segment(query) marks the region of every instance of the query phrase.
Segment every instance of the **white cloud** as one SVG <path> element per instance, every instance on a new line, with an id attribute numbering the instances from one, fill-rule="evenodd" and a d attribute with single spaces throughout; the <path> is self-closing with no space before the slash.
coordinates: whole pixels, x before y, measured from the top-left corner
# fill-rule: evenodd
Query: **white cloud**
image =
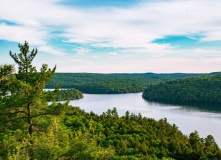
<path id="1" fill-rule="evenodd" d="M 220 36 L 217 36 L 218 30 L 221 27 L 220 20 L 221 13 L 218 11 L 221 6 L 221 2 L 212 0 L 210 1 L 186 0 L 188 1 L 169 1 L 149 2 L 126 9 L 113 8 L 107 11 L 103 10 L 98 12 L 89 10 L 87 15 L 82 15 L 82 20 L 77 25 L 67 29 L 66 32 L 69 33 L 69 36 L 74 35 L 78 37 L 84 37 L 84 39 L 92 39 L 97 43 L 91 44 L 95 47 L 113 47 L 115 48 L 120 47 L 124 48 L 131 47 L 143 47 L 152 41 L 157 38 L 162 38 L 168 35 L 189 35 L 202 33 L 207 36 L 203 40 L 221 39 Z M 99 40 L 103 38 L 104 43 Z"/>
<path id="2" fill-rule="evenodd" d="M 54 48 L 50 46 L 45 45 L 43 46 L 38 47 L 38 50 L 44 52 L 49 53 L 55 55 L 60 55 L 58 56 L 65 55 L 66 55 L 66 53 L 57 49 Z"/>
<path id="3" fill-rule="evenodd" d="M 155 57 L 158 56 L 162 55 L 160 56 L 170 53 L 176 53 L 177 51 L 172 47 L 168 44 L 164 44 L 148 43 L 150 44 L 146 44 L 145 47 L 136 49 L 135 47 L 135 49 L 131 49 L 125 50 L 125 52 L 138 53 L 146 53 L 151 55 Z"/>
<path id="4" fill-rule="evenodd" d="M 72 62 L 76 62 L 84 65 L 86 63 L 90 63 L 91 65 L 92 61 L 83 59 L 71 59 L 68 61 Z"/>
<path id="5" fill-rule="evenodd" d="M 212 31 L 209 31 L 205 33 L 205 37 L 200 39 L 202 40 L 200 41 L 216 41 L 221 40 L 221 33 L 220 28 Z"/>
<path id="6" fill-rule="evenodd" d="M 110 52 L 107 54 L 114 55 L 120 55 L 118 53 L 114 52 Z"/>
<path id="7" fill-rule="evenodd" d="M 214 58 L 220 58 L 221 56 L 221 50 L 209 49 L 203 49 L 199 48 L 191 49 L 179 49 L 171 47 L 168 45 L 150 44 L 146 48 L 130 49 L 121 50 L 121 56 L 123 52 L 123 54 L 128 56 L 131 58 L 127 58 L 127 60 L 134 59 L 139 59 L 141 60 L 147 58 L 153 58 L 157 59 L 164 58 L 175 58 L 186 59 L 190 59 L 197 60 L 195 59 Z"/>
<path id="8" fill-rule="evenodd" d="M 85 48 L 80 47 L 72 50 L 77 52 L 77 54 L 82 55 L 83 55 L 92 51 L 92 50 Z"/>
<path id="9" fill-rule="evenodd" d="M 72 38 L 74 39 L 70 39 L 66 41 L 67 40 L 63 40 L 63 42 L 70 43 L 89 43 L 94 41 L 94 39 L 90 39 L 76 38 Z"/>
<path id="10" fill-rule="evenodd" d="M 44 39 L 46 35 L 46 32 L 38 29 L 38 28 L 29 27 L 25 26 L 11 26 L 3 23 L 1 24 L 0 25 L 0 39 L 11 41 L 15 42 L 24 43 L 24 41 L 28 41 L 31 45 L 41 45 L 46 43 Z"/>
<path id="11" fill-rule="evenodd" d="M 60 72 L 83 72 L 104 73 L 144 73 L 148 72 L 163 73 L 178 73 L 176 72 L 183 73 L 208 73 L 216 71 L 220 71 L 221 58 L 212 58 L 196 59 L 192 59 L 170 58 L 161 58 L 157 59 L 153 58 L 150 58 L 150 59 L 122 61 L 118 63 L 84 63 L 83 59 L 77 59 L 72 61 L 75 62 L 79 62 L 79 65 L 78 63 L 74 63 L 75 67 L 71 68 L 68 64 L 64 70 L 60 69 L 57 70 Z M 83 62 L 84 64 L 82 65 Z"/>
<path id="12" fill-rule="evenodd" d="M 136 64 L 131 71 L 143 72 L 144 68 L 148 71 L 156 71 L 160 72 L 160 69 L 170 72 L 180 69 L 182 71 L 198 71 L 200 67 L 206 70 L 216 70 L 215 67 L 220 68 L 220 51 L 212 49 L 204 49 L 198 48 L 194 50 L 178 50 L 172 47 L 168 44 L 161 45 L 152 43 L 153 40 L 170 35 L 186 35 L 190 37 L 193 35 L 201 34 L 204 36 L 201 41 L 208 41 L 221 40 L 221 34 L 220 30 L 221 26 L 220 20 L 221 14 L 220 10 L 221 6 L 221 1 L 213 0 L 189 0 L 149 1 L 132 6 L 128 8 L 120 8 L 112 7 L 79 9 L 72 6 L 62 6 L 62 0 L 0 0 L 0 19 L 6 20 L 16 23 L 17 25 L 0 24 L 0 39 L 22 43 L 26 40 L 32 45 L 40 45 L 39 50 L 56 55 L 66 55 L 62 50 L 58 50 L 52 47 L 48 40 L 53 40 L 58 35 L 67 40 L 63 43 L 82 43 L 85 47 L 74 49 L 78 54 L 82 54 L 89 53 L 91 50 L 85 48 L 89 46 L 96 48 L 108 47 L 113 48 L 121 48 L 122 50 L 116 53 L 114 52 L 110 54 L 118 54 L 117 58 L 123 61 L 123 58 L 129 62 L 130 58 L 137 59 Z M 90 70 L 102 70 L 105 72 L 112 72 L 114 66 L 97 66 L 97 67 L 85 66 L 85 72 L 87 67 Z M 129 64 L 120 64 L 115 67 L 120 72 L 126 72 L 126 68 L 130 68 Z M 75 59 L 71 62 L 88 63 L 92 61 L 81 59 Z M 210 56 L 215 57 L 219 60 L 219 64 L 215 59 L 210 59 L 207 64 L 206 59 Z M 137 60 L 148 58 L 152 59 L 142 63 Z M 52 31 L 60 31 L 64 33 L 54 35 Z M 194 67 L 194 62 L 196 70 L 192 70 L 189 68 Z M 171 64 L 179 66 L 177 67 L 170 67 Z M 181 63 L 188 68 L 183 69 Z M 196 61 L 197 57 L 201 59 Z"/>
<path id="13" fill-rule="evenodd" d="M 213 55 L 214 56 L 221 57 L 221 51 L 219 50 L 204 49 L 197 48 L 193 50 L 195 53 L 198 53 L 202 55 L 208 55 L 212 56 Z"/>
<path id="14" fill-rule="evenodd" d="M 51 28 L 55 29 L 59 26 L 65 26 L 65 34 L 62 35 L 69 38 L 68 42 L 87 43 L 95 42 L 94 46 L 127 47 L 143 47 L 148 43 L 157 38 L 161 38 L 167 35 L 188 35 L 200 33 L 203 33 L 207 36 L 202 40 L 221 40 L 220 31 L 221 2 L 216 0 L 206 1 L 208 0 L 190 0 L 182 1 L 178 0 L 174 1 L 158 1 L 142 3 L 129 8 L 101 8 L 79 9 L 58 5 L 56 0 L 39 1 L 31 0 L 9 0 L 0 2 L 0 18 L 18 23 L 28 27 L 39 27 L 49 34 Z M 106 43 L 98 43 L 98 42 L 106 41 Z M 40 34 L 43 30 L 39 30 Z"/>

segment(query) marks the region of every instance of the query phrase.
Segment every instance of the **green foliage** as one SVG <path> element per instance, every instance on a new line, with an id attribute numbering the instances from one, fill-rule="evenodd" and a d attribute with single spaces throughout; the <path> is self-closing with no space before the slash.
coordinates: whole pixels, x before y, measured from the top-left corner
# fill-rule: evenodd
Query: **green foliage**
<path id="1" fill-rule="evenodd" d="M 49 70 L 47 65 L 43 64 L 40 72 L 37 72 L 36 68 L 31 65 L 33 58 L 37 55 L 37 50 L 33 50 L 29 55 L 29 47 L 27 42 L 26 41 L 24 45 L 19 45 L 21 53 L 17 54 L 13 54 L 10 52 L 11 56 L 18 65 L 19 67 L 18 74 L 16 74 L 16 77 L 9 72 L 10 77 L 5 84 L 1 86 L 0 95 L 1 95 L 0 102 L 0 115 L 1 123 L 0 131 L 7 129 L 15 130 L 18 128 L 28 131 L 29 135 L 36 131 L 42 130 L 41 126 L 45 126 L 49 125 L 49 122 L 45 122 L 44 125 L 39 123 L 39 119 L 44 119 L 45 116 L 50 115 L 57 115 L 63 111 L 65 106 L 67 106 L 68 102 L 64 104 L 59 104 L 53 103 L 49 106 L 46 100 L 50 99 L 53 101 L 57 91 L 58 91 L 58 88 L 51 92 L 42 92 L 45 86 L 50 80 L 54 74 L 55 68 Z M 10 64 L 8 68 L 12 68 Z"/>
<path id="2" fill-rule="evenodd" d="M 117 74 L 115 75 L 120 75 L 132 77 L 139 77 L 152 78 L 156 80 L 158 79 L 164 82 L 167 81 L 178 79 L 189 78 L 203 77 L 215 75 L 220 74 L 221 72 L 213 72 L 208 74 L 206 73 L 199 74 L 193 73 L 164 73 L 166 74 L 162 73 L 158 74 L 154 73 L 137 73 L 129 74 L 131 73 L 127 74 L 128 73 Z"/>
<path id="3" fill-rule="evenodd" d="M 72 100 L 83 98 L 83 93 L 80 91 L 76 89 L 70 88 L 72 89 L 59 90 L 57 93 L 55 100 L 58 101 L 59 101 L 69 100 L 67 99 Z M 51 92 L 50 90 L 46 92 Z M 49 101 L 51 100 L 49 99 L 48 99 Z"/>
<path id="4" fill-rule="evenodd" d="M 14 53 L 14 54 L 10 51 L 9 53 L 11 57 L 12 57 L 15 62 L 16 63 L 17 63 L 19 68 L 17 76 L 19 80 L 26 81 L 24 82 L 28 83 L 29 78 L 32 78 L 32 76 L 27 76 L 30 74 L 37 71 L 36 70 L 34 66 L 33 68 L 31 64 L 34 58 L 37 54 L 37 49 L 33 49 L 30 54 L 29 51 L 29 46 L 27 42 L 25 41 L 24 45 L 20 44 L 18 46 L 19 48 L 21 53 L 18 54 Z M 55 71 L 55 68 L 54 69 Z"/>
<path id="5" fill-rule="evenodd" d="M 221 159 L 221 152 L 214 139 L 210 134 L 207 138 L 200 138 L 196 131 L 191 133 L 189 137 L 184 135 L 179 131 L 177 126 L 169 124 L 166 119 L 162 119 L 158 121 L 151 118 L 142 117 L 141 114 L 137 115 L 126 112 L 125 116 L 121 117 L 115 116 L 118 115 L 115 107 L 113 110 L 109 110 L 105 113 L 101 114 L 100 116 L 93 113 L 87 113 L 79 108 L 77 107 L 73 107 L 63 116 L 63 123 L 69 128 L 74 131 L 82 131 L 89 130 L 90 137 L 94 137 L 99 145 L 104 148 L 109 147 L 113 148 L 115 151 L 115 156 L 112 158 L 118 160 L 118 159 L 133 160 L 141 159 L 146 160 L 146 159 L 153 160 L 163 159 L 164 160 L 171 160 L 175 159 L 182 160 L 190 159 L 193 160 L 197 160 L 201 158 L 216 159 Z"/>
<path id="6" fill-rule="evenodd" d="M 157 85 L 150 86 L 145 90 L 143 94 L 143 98 L 150 100 L 164 100 L 185 101 L 190 101 L 211 102 L 221 102 L 221 74 L 218 74 L 218 75 L 206 77 L 196 78 L 192 78 L 182 79 L 171 81 L 165 83 L 161 83 Z"/>
<path id="7" fill-rule="evenodd" d="M 10 136 L 4 136 L 4 140 L 1 147 L 0 156 L 5 159 L 25 159 L 23 160 L 30 159 L 76 159 L 107 159 L 113 157 L 114 153 L 114 150 L 110 148 L 103 148 L 97 145 L 95 138 L 89 136 L 88 130 L 83 133 L 81 131 L 73 132 L 68 128 L 54 118 L 54 122 L 48 127 L 47 131 L 40 133 L 33 133 L 31 136 L 20 130 L 18 130 Z"/>
<path id="8" fill-rule="evenodd" d="M 55 73 L 55 74 L 50 83 L 45 86 L 48 88 L 53 88 L 59 84 L 60 83 L 62 83 L 62 87 L 65 88 L 75 88 L 85 93 L 107 94 L 112 93 L 126 93 L 143 92 L 148 85 L 153 85 L 157 84 L 161 82 L 177 79 L 191 77 L 202 77 L 217 74 L 219 73 L 203 74 L 156 74 L 152 73 L 134 74 L 107 74 L 85 73 Z"/>
<path id="9" fill-rule="evenodd" d="M 65 88 L 75 88 L 85 93 L 99 93 L 97 94 L 106 93 L 124 93 L 139 92 L 144 91 L 145 86 L 147 86 L 151 84 L 156 84 L 157 81 L 152 80 L 154 79 L 148 78 L 131 77 L 118 75 L 108 74 L 103 74 L 83 73 L 56 73 L 49 84 L 45 86 L 48 88 L 53 88 L 60 83 L 62 83 L 62 87 Z"/>
<path id="10" fill-rule="evenodd" d="M 0 77 L 1 77 L 0 81 L 8 80 L 7 79 L 7 77 L 8 75 L 13 73 L 14 71 L 14 66 L 12 65 L 0 65 Z"/>
<path id="11" fill-rule="evenodd" d="M 19 67 L 18 74 L 12 75 L 14 69 L 12 65 L 8 65 L 0 66 L 0 144 L 0 158 L 3 159 L 77 159 L 104 159 L 112 156 L 114 152 L 111 148 L 102 148 L 97 145 L 93 137 L 86 136 L 88 131 L 86 129 L 82 135 L 80 132 L 73 132 L 61 122 L 62 116 L 68 108 L 68 101 L 64 103 L 55 103 L 55 99 L 56 95 L 59 90 L 59 86 L 53 91 L 43 91 L 43 90 L 54 74 L 55 68 L 49 70 L 47 65 L 43 64 L 40 72 L 37 72 L 36 68 L 31 65 L 33 60 L 37 53 L 37 50 L 33 50 L 29 55 L 29 47 L 27 42 L 24 44 L 19 46 L 21 53 L 17 54 L 9 53 Z M 68 90 L 67 93 L 72 96 L 76 90 Z M 48 100 L 53 101 L 49 106 Z M 80 92 L 76 92 L 78 95 Z"/>

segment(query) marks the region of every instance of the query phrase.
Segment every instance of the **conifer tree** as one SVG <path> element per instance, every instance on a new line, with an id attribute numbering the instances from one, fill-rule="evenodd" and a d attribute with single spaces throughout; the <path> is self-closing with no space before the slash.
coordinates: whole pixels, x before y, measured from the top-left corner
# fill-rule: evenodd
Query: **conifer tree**
<path id="1" fill-rule="evenodd" d="M 52 115 L 57 115 L 63 111 L 68 102 L 64 104 L 56 103 L 55 102 L 48 106 L 48 100 L 54 100 L 59 87 L 56 88 L 54 92 L 43 92 L 45 84 L 49 83 L 55 72 L 56 68 L 50 69 L 47 64 L 43 64 L 39 73 L 36 68 L 32 66 L 32 62 L 37 54 L 37 49 L 33 49 L 29 54 L 29 46 L 27 42 L 25 42 L 24 45 L 20 44 L 18 46 L 20 50 L 19 54 L 14 53 L 13 55 L 10 50 L 10 55 L 18 65 L 18 72 L 15 77 L 12 74 L 12 65 L 7 65 L 4 67 L 0 67 L 1 80 L 5 82 L 1 82 L 0 116 L 1 120 L 1 126 L 7 127 L 11 129 L 20 127 L 20 129 L 26 130 L 30 135 L 34 132 L 40 132 L 44 127 L 49 126 L 49 122 L 46 120 L 38 120 L 40 119 L 44 119 L 44 117 Z M 6 82 L 5 77 L 10 74 L 11 75 L 6 84 Z M 47 119 L 50 120 L 50 118 Z"/>
<path id="2" fill-rule="evenodd" d="M 8 75 L 13 73 L 14 69 L 14 66 L 12 65 L 1 65 L 0 68 L 0 78 L 1 76 L 0 81 L 6 80 Z"/>
<path id="3" fill-rule="evenodd" d="M 13 55 L 12 51 L 9 52 L 10 56 L 14 59 L 15 63 L 17 63 L 19 67 L 18 73 L 17 76 L 19 80 L 23 80 L 27 83 L 28 83 L 29 75 L 31 72 L 36 71 L 35 67 L 32 67 L 31 63 L 37 54 L 37 49 L 33 49 L 29 55 L 29 46 L 27 42 L 25 41 L 24 45 L 19 44 L 18 46 L 20 50 L 21 53 L 18 54 L 14 53 Z M 55 69 L 56 68 L 52 69 L 55 70 Z"/>
<path id="4" fill-rule="evenodd" d="M 56 66 L 51 71 L 46 64 L 42 65 L 40 72 L 37 72 L 36 68 L 32 66 L 32 62 L 37 53 L 37 49 L 33 49 L 31 53 L 29 53 L 29 46 L 27 42 L 23 45 L 19 44 L 19 46 L 21 53 L 17 54 L 10 51 L 10 55 L 18 65 L 18 73 L 13 75 L 14 69 L 13 65 L 4 65 L 0 66 L 0 159 L 104 159 L 113 155 L 113 149 L 105 149 L 97 145 L 95 138 L 91 138 L 88 131 L 88 135 L 85 139 L 85 134 L 80 133 L 76 134 L 69 128 L 62 123 L 62 116 L 73 107 L 67 105 L 69 101 L 62 104 L 54 101 L 59 88 L 58 86 L 53 92 L 51 91 L 43 91 L 45 84 L 48 84 L 55 72 Z M 53 101 L 49 106 L 48 101 Z"/>

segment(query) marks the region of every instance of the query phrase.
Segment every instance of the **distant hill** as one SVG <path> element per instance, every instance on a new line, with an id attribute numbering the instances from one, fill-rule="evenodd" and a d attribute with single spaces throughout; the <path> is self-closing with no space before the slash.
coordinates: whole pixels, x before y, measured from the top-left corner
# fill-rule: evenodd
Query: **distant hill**
<path id="1" fill-rule="evenodd" d="M 221 72 L 204 73 L 153 73 L 150 72 L 146 73 L 112 73 L 115 75 L 131 76 L 134 77 L 147 77 L 151 78 L 160 79 L 162 81 L 167 81 L 177 79 L 186 78 L 203 77 L 214 75 L 221 74 Z"/>
<path id="2" fill-rule="evenodd" d="M 61 83 L 62 84 L 62 88 L 74 88 L 79 90 L 83 92 L 84 93 L 95 93 L 100 94 L 119 93 L 126 93 L 143 92 L 146 87 L 152 84 L 157 84 L 161 82 L 159 79 L 157 79 L 142 77 L 127 76 L 108 74 L 107 74 L 85 73 L 56 73 L 49 84 L 46 85 L 46 88 L 53 88 Z"/>
<path id="3" fill-rule="evenodd" d="M 132 73 L 130 74 L 126 73 L 116 74 L 118 73 L 109 74 L 87 73 L 55 73 L 55 74 L 50 83 L 46 85 L 46 88 L 53 88 L 61 83 L 62 84 L 62 88 L 75 88 L 85 93 L 110 94 L 108 93 L 127 93 L 142 92 L 150 85 L 154 85 L 163 82 L 175 79 L 195 77 L 201 77 L 208 76 L 212 74 L 197 74 L 175 73 L 164 74 L 148 73 Z M 219 74 L 217 73 L 212 73 L 215 74 Z"/>
<path id="4" fill-rule="evenodd" d="M 167 82 L 149 86 L 144 92 L 143 94 L 143 98 L 150 100 L 163 100 L 184 101 L 189 101 L 210 102 L 221 102 L 221 74 L 215 73 L 211 73 L 210 76 L 206 77 L 190 78 L 181 79 L 169 81 Z"/>

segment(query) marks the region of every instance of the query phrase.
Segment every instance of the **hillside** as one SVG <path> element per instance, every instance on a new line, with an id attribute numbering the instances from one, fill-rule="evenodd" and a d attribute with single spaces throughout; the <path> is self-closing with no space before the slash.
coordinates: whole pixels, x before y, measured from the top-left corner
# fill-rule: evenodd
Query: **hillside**
<path id="1" fill-rule="evenodd" d="M 132 77 L 142 77 L 149 78 L 160 79 L 158 80 L 165 82 L 163 81 L 168 81 L 177 79 L 190 78 L 205 77 L 214 75 L 221 74 L 221 72 L 202 73 L 154 73 L 148 72 L 150 73 L 123 73 L 119 74 L 115 73 L 114 75 L 120 75 Z"/>
<path id="2" fill-rule="evenodd" d="M 181 160 L 192 159 L 190 160 L 207 159 L 221 159 L 221 153 L 213 137 L 209 135 L 205 138 L 200 138 L 197 131 L 193 132 L 188 136 L 184 135 L 178 128 L 175 124 L 172 125 L 168 123 L 166 118 L 157 121 L 151 118 L 142 117 L 141 113 L 137 115 L 131 114 L 128 110 L 125 114 L 125 116 L 119 117 L 116 108 L 110 109 L 105 113 L 98 115 L 92 112 L 88 113 L 84 111 L 77 107 L 71 107 L 69 111 L 65 115 L 64 120 L 61 120 L 64 124 L 66 126 L 75 132 L 80 131 L 78 130 L 84 131 L 86 127 L 89 132 L 90 137 L 94 137 L 98 145 L 103 148 L 107 148 L 109 147 L 113 149 L 115 154 L 111 159 L 118 160 L 130 160 L 139 160 L 137 159 L 146 160 L 158 160 L 156 159 L 170 160 L 174 159 Z"/>
<path id="3" fill-rule="evenodd" d="M 150 100 L 163 100 L 184 101 L 189 101 L 210 102 L 221 102 L 221 74 L 218 74 L 218 75 L 206 77 L 192 78 L 180 79 L 154 85 L 149 86 L 144 92 L 143 94 L 143 98 Z"/>
<path id="4" fill-rule="evenodd" d="M 52 79 L 49 84 L 46 85 L 46 88 L 53 88 L 61 83 L 62 84 L 62 88 L 75 88 L 85 93 L 95 93 L 99 94 L 118 93 L 125 93 L 142 92 L 150 85 L 154 85 L 163 82 L 176 79 L 194 77 L 200 77 L 207 76 L 215 74 L 219 74 L 217 73 L 203 74 L 195 74 L 177 73 L 165 74 L 145 73 L 119 74 L 106 74 L 86 73 L 55 73 L 54 77 Z"/>
<path id="5" fill-rule="evenodd" d="M 61 83 L 62 84 L 62 88 L 75 88 L 85 93 L 98 93 L 96 94 L 103 93 L 125 93 L 142 92 L 148 86 L 152 84 L 156 84 L 160 82 L 160 80 L 158 79 L 142 77 L 125 76 L 121 75 L 106 74 L 84 73 L 56 73 L 49 84 L 46 85 L 46 88 L 53 88 Z"/>

